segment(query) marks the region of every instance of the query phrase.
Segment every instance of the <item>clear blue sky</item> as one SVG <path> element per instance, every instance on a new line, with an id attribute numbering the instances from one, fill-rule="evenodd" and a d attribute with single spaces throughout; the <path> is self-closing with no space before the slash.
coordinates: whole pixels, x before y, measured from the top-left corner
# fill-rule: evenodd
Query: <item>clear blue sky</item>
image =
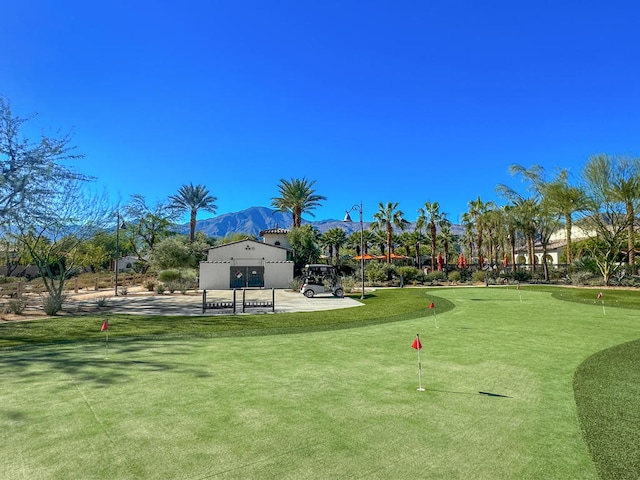
<path id="1" fill-rule="evenodd" d="M 472 199 L 496 200 L 496 184 L 522 185 L 507 172 L 509 164 L 542 164 L 549 173 L 562 166 L 576 175 L 592 153 L 640 155 L 640 67 L 638 29 L 640 6 L 637 1 L 475 1 L 444 2 L 422 1 L 192 1 L 176 2 L 121 0 L 107 2 L 26 0 L 3 2 L 1 31 L 0 94 L 9 98 L 17 115 L 40 114 L 30 124 L 35 132 L 74 131 L 73 141 L 87 157 L 75 166 L 79 171 L 97 177 L 96 188 L 107 190 L 115 203 L 141 193 L 152 203 L 175 193 L 183 183 L 205 184 L 218 199 L 219 214 L 270 204 L 280 179 L 307 177 L 328 200 L 315 211 L 316 219 L 341 218 L 352 204 L 363 201 L 365 220 L 370 220 L 379 202 L 396 201 L 409 221 L 426 201 L 437 201 L 455 224 Z"/>

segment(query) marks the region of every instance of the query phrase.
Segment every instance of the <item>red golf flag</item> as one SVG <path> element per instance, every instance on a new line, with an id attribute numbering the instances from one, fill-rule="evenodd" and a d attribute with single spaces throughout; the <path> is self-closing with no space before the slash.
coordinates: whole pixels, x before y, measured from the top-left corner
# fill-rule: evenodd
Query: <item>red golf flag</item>
<path id="1" fill-rule="evenodd" d="M 603 296 L 602 292 L 599 292 L 598 296 L 596 297 L 599 299 L 603 298 Z"/>
<path id="2" fill-rule="evenodd" d="M 102 325 L 101 330 L 102 331 L 108 330 L 108 321 L 104 321 Z"/>
<path id="3" fill-rule="evenodd" d="M 413 342 L 412 344 L 412 348 L 419 350 L 422 348 L 422 345 L 420 341 L 418 335 Z"/>
<path id="4" fill-rule="evenodd" d="M 434 303 L 432 301 L 429 306 L 429 309 L 434 309 L 435 307 Z"/>

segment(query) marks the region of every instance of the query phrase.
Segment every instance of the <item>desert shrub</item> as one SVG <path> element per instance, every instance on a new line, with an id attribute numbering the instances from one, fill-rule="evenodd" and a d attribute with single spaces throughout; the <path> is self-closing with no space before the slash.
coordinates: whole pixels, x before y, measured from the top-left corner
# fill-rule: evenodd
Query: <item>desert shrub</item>
<path id="1" fill-rule="evenodd" d="M 166 288 L 164 284 L 160 283 L 156 286 L 156 293 L 160 295 L 164 294 L 164 293 L 166 290 Z"/>
<path id="2" fill-rule="evenodd" d="M 97 306 L 101 308 L 106 306 L 108 302 L 107 297 L 97 297 L 95 300 Z"/>
<path id="3" fill-rule="evenodd" d="M 426 279 L 427 281 L 432 283 L 441 281 L 445 281 L 447 280 L 447 276 L 443 271 L 435 270 L 430 272 L 426 275 Z"/>
<path id="4" fill-rule="evenodd" d="M 28 304 L 27 300 L 23 298 L 15 298 L 17 299 L 13 299 L 9 300 L 8 306 L 11 312 L 16 313 L 14 314 L 20 315 L 23 313 L 26 308 Z"/>
<path id="5" fill-rule="evenodd" d="M 43 309 L 46 315 L 54 315 L 62 310 L 62 306 L 66 297 L 63 295 L 54 295 L 46 294 L 43 298 Z"/>
<path id="6" fill-rule="evenodd" d="M 478 270 L 478 271 L 473 272 L 472 277 L 473 282 L 479 283 L 480 282 L 485 282 L 488 274 L 486 271 L 482 270 Z"/>
<path id="7" fill-rule="evenodd" d="M 576 271 L 572 271 L 567 277 L 568 281 L 571 285 L 582 286 L 587 285 L 589 280 L 595 276 L 588 270 L 578 270 Z"/>
<path id="8" fill-rule="evenodd" d="M 128 288 L 126 287 L 121 287 L 119 291 L 120 295 L 125 296 L 129 295 L 128 294 Z"/>
<path id="9" fill-rule="evenodd" d="M 154 291 L 157 285 L 157 282 L 154 280 L 148 280 L 144 282 L 144 287 L 150 292 Z"/>
<path id="10" fill-rule="evenodd" d="M 379 284 L 389 279 L 390 275 L 395 271 L 395 267 L 393 265 L 381 262 L 370 262 L 368 266 L 365 269 L 366 274 L 366 278 L 373 284 Z"/>
<path id="11" fill-rule="evenodd" d="M 531 280 L 532 276 L 530 272 L 523 270 L 516 270 L 513 275 L 513 279 L 517 282 L 527 282 Z"/>
<path id="12" fill-rule="evenodd" d="M 181 285 L 181 281 L 178 279 L 174 280 L 165 281 L 164 285 L 169 292 L 173 294 L 176 290 L 179 290 Z"/>
<path id="13" fill-rule="evenodd" d="M 303 282 L 303 278 L 301 277 L 296 277 L 290 281 L 288 285 L 288 288 L 293 291 L 299 291 L 302 286 Z"/>
<path id="14" fill-rule="evenodd" d="M 462 280 L 462 276 L 460 272 L 460 271 L 455 270 L 448 273 L 448 280 L 452 282 L 459 282 Z"/>
<path id="15" fill-rule="evenodd" d="M 183 277 L 180 271 L 181 270 L 173 269 L 162 270 L 158 275 L 158 280 L 165 283 L 178 280 Z"/>
<path id="16" fill-rule="evenodd" d="M 404 278 L 405 283 L 412 282 L 416 280 L 420 272 L 417 268 L 410 266 L 402 266 L 396 268 L 396 274 Z"/>
<path id="17" fill-rule="evenodd" d="M 350 293 L 353 291 L 354 287 L 356 284 L 356 279 L 352 276 L 346 276 L 341 279 L 341 283 L 342 287 L 345 292 Z"/>

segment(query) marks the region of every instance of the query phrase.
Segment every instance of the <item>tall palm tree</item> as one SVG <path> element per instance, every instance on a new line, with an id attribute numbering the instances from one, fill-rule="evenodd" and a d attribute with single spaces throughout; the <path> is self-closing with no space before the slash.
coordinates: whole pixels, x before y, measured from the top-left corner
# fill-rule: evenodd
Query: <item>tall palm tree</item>
<path id="1" fill-rule="evenodd" d="M 388 263 L 391 263 L 391 254 L 393 251 L 393 231 L 395 227 L 401 230 L 405 229 L 409 222 L 404 219 L 404 213 L 398 209 L 399 202 L 387 202 L 386 205 L 381 202 L 379 204 L 379 211 L 374 214 L 373 217 L 375 221 L 371 225 L 372 230 L 384 231 L 386 234 L 386 240 L 387 250 L 386 254 Z"/>
<path id="2" fill-rule="evenodd" d="M 435 271 L 435 256 L 437 236 L 437 225 L 441 224 L 443 220 L 446 220 L 446 214 L 439 211 L 441 210 L 438 202 L 426 202 L 423 208 L 418 209 L 418 218 L 424 223 L 428 225 L 429 231 L 429 237 L 431 241 L 431 267 L 432 271 Z"/>
<path id="3" fill-rule="evenodd" d="M 493 208 L 494 204 L 493 202 L 483 202 L 479 196 L 477 199 L 469 202 L 468 220 L 475 225 L 475 229 L 477 237 L 476 246 L 479 267 L 482 268 L 484 262 L 482 246 L 483 246 L 484 220 L 484 216 L 489 209 Z"/>
<path id="4" fill-rule="evenodd" d="M 449 262 L 450 252 L 450 248 L 456 241 L 456 236 L 452 233 L 451 229 L 451 225 L 450 220 L 444 219 L 440 226 L 440 240 L 442 244 L 444 252 L 444 256 L 445 270 Z"/>
<path id="5" fill-rule="evenodd" d="M 555 213 L 564 220 L 566 236 L 566 260 L 568 268 L 571 269 L 572 257 L 572 238 L 573 216 L 576 212 L 586 209 L 587 203 L 586 193 L 579 187 L 568 185 L 568 170 L 562 170 L 553 181 L 544 184 L 542 188 L 543 197 L 550 210 Z M 632 263 L 630 257 L 630 265 Z"/>
<path id="6" fill-rule="evenodd" d="M 326 197 L 315 194 L 315 190 L 312 188 L 316 181 L 309 181 L 304 177 L 301 179 L 292 179 L 288 181 L 284 179 L 280 179 L 280 183 L 278 187 L 280 196 L 272 198 L 272 206 L 280 211 L 292 213 L 292 228 L 301 227 L 302 213 L 307 213 L 312 216 L 314 216 L 311 211 L 316 207 L 321 205 L 321 201 L 326 200 Z"/>
<path id="7" fill-rule="evenodd" d="M 328 248 L 329 256 L 329 263 L 333 264 L 333 254 L 335 251 L 336 260 L 335 264 L 340 265 L 340 248 L 346 244 L 348 240 L 345 232 L 342 228 L 336 227 L 328 230 L 321 236 L 321 243 Z"/>
<path id="8" fill-rule="evenodd" d="M 195 238 L 196 219 L 198 210 L 205 210 L 215 214 L 217 210 L 216 202 L 217 198 L 211 195 L 208 189 L 202 185 L 194 186 L 191 182 L 189 185 L 184 185 L 178 190 L 178 194 L 169 197 L 172 207 L 178 211 L 184 212 L 188 211 L 190 214 L 190 241 L 192 244 Z"/>

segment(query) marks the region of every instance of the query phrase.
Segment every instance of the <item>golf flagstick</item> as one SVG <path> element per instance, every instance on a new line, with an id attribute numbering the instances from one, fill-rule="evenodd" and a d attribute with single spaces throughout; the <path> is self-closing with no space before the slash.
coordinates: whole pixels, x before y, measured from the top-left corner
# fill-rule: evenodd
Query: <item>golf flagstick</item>
<path id="1" fill-rule="evenodd" d="M 108 345 L 109 333 L 109 329 L 108 320 L 105 320 L 102 325 L 101 330 L 102 331 L 106 331 L 105 353 L 105 359 L 108 359 Z"/>
<path id="2" fill-rule="evenodd" d="M 421 380 L 421 370 L 420 351 L 422 347 L 421 343 L 419 339 L 419 334 L 416 334 L 416 338 L 412 344 L 412 348 L 416 349 L 418 354 L 418 370 L 419 386 L 416 391 L 425 391 L 425 388 L 422 387 Z"/>
<path id="3" fill-rule="evenodd" d="M 518 282 L 517 286 L 517 290 L 519 294 L 520 303 L 522 303 L 522 295 L 520 289 L 520 285 Z"/>
<path id="4" fill-rule="evenodd" d="M 604 315 L 606 315 L 605 304 L 603 294 L 602 292 L 599 292 L 598 297 L 596 298 L 601 299 L 603 314 Z"/>
<path id="5" fill-rule="evenodd" d="M 432 309 L 433 311 L 435 328 L 439 328 L 437 320 L 437 316 L 435 308 L 434 302 L 431 302 L 429 306 L 429 309 Z"/>

